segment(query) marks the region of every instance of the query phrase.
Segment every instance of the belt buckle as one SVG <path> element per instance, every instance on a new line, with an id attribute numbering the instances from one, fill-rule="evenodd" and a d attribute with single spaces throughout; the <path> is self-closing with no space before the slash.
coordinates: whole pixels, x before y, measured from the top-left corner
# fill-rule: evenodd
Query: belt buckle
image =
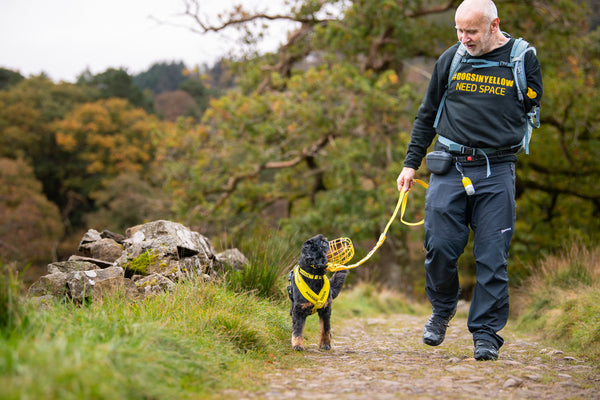
<path id="1" fill-rule="evenodd" d="M 462 146 L 461 149 L 461 154 L 465 155 L 476 156 L 477 154 L 477 150 L 478 149 L 465 146 Z"/>

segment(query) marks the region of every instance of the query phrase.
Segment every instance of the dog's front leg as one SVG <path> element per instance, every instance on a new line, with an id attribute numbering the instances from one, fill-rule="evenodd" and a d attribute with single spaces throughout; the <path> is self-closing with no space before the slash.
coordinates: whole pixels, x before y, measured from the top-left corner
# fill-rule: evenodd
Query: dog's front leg
<path id="1" fill-rule="evenodd" d="M 320 341 L 319 348 L 322 350 L 331 350 L 331 326 L 330 322 L 331 314 L 331 299 L 328 305 L 319 311 L 320 325 L 321 330 L 320 335 Z"/>
<path id="2" fill-rule="evenodd" d="M 304 351 L 303 342 L 303 330 L 305 323 L 306 319 L 311 312 L 312 307 L 312 303 L 305 303 L 303 304 L 297 304 L 293 307 L 292 314 L 292 346 L 293 350 L 300 351 Z"/>
<path id="3" fill-rule="evenodd" d="M 298 317 L 296 318 L 293 317 L 292 330 L 292 337 L 291 341 L 293 350 L 300 351 L 304 351 L 302 333 L 305 322 L 305 318 Z"/>

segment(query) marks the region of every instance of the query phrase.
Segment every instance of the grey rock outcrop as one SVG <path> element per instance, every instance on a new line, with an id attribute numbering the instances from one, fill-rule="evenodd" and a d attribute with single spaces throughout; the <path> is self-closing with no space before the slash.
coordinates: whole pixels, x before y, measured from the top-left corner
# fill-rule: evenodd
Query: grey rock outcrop
<path id="1" fill-rule="evenodd" d="M 50 296 L 60 299 L 65 298 L 78 303 L 97 300 L 108 293 L 118 292 L 131 299 L 136 299 L 166 291 L 171 290 L 177 282 L 186 279 L 198 279 L 207 280 L 214 279 L 225 263 L 239 268 L 248 264 L 246 257 L 236 249 L 217 254 L 211 242 L 205 237 L 179 223 L 164 220 L 160 220 L 128 228 L 125 236 L 106 231 L 101 232 L 91 229 L 82 236 L 77 253 L 65 261 L 48 264 L 48 274 L 42 277 L 29 288 L 30 296 L 42 298 L 46 304 Z"/>

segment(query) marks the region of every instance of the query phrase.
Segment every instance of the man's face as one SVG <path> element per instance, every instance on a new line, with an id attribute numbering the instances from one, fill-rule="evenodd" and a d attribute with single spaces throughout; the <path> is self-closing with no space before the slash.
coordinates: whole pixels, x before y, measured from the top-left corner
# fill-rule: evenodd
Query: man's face
<path id="1" fill-rule="evenodd" d="M 458 39 L 466 46 L 468 53 L 472 56 L 480 56 L 487 53 L 493 49 L 492 31 L 499 21 L 496 19 L 490 23 L 481 13 L 467 11 L 457 13 L 455 20 Z"/>

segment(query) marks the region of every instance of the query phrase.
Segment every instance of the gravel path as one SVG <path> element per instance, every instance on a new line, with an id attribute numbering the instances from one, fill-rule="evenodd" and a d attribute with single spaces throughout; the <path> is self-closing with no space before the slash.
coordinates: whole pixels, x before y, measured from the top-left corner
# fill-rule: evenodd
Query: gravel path
<path id="1" fill-rule="evenodd" d="M 274 369 L 264 377 L 269 383 L 269 388 L 261 392 L 246 393 L 230 391 L 222 395 L 240 399 L 325 399 L 347 400 L 370 399 L 467 399 L 485 398 L 494 399 L 600 399 L 600 370 L 557 349 L 548 349 L 530 340 L 516 337 L 507 329 L 502 333 L 506 341 L 496 362 L 479 362 L 474 360 L 471 336 L 466 327 L 466 319 L 457 316 L 452 321 L 443 344 L 437 347 L 425 346 L 421 341 L 422 328 L 428 317 L 408 315 L 391 315 L 372 319 L 358 318 L 334 322 L 332 348 L 329 352 L 319 351 L 316 344 L 317 337 L 305 338 L 306 352 L 289 355 L 303 361 L 301 367 L 292 367 L 288 370 Z"/>

